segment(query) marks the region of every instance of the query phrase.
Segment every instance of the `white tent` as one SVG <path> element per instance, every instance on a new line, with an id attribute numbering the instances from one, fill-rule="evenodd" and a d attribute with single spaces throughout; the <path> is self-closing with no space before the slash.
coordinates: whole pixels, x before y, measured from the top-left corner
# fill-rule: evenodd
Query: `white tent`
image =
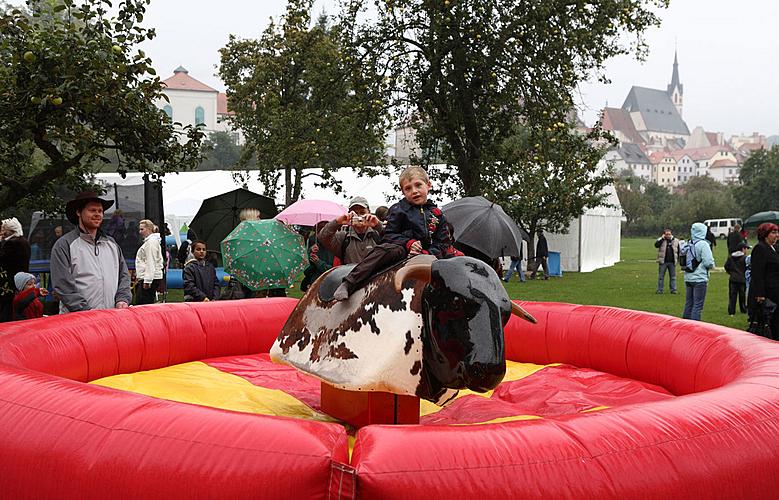
<path id="1" fill-rule="evenodd" d="M 613 185 L 609 185 L 605 189 L 607 193 L 606 203 L 611 206 L 604 205 L 588 210 L 582 215 L 572 221 L 568 228 L 567 234 L 546 233 L 549 249 L 553 252 L 560 252 L 561 266 L 563 271 L 571 271 L 590 272 L 600 268 L 612 266 L 620 260 L 621 221 L 622 213 L 621 205 Z"/>

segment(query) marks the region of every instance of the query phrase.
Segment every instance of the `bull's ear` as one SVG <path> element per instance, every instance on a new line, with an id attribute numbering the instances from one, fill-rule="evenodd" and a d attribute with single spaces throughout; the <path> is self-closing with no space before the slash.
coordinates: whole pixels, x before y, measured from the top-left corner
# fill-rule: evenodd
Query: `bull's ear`
<path id="1" fill-rule="evenodd" d="M 526 310 L 516 303 L 512 301 L 511 304 L 511 313 L 536 325 L 537 321 L 530 313 L 529 314 Z"/>
<path id="2" fill-rule="evenodd" d="M 432 267 L 430 263 L 425 263 L 423 264 L 413 264 L 407 265 L 399 269 L 395 275 L 394 282 L 395 289 L 397 293 L 400 293 L 404 280 L 413 279 L 428 283 L 431 281 Z"/>

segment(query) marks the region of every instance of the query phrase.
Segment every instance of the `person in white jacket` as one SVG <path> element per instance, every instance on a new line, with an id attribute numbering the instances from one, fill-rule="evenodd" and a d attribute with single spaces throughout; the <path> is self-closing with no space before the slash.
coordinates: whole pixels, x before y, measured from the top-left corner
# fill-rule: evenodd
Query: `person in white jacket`
<path id="1" fill-rule="evenodd" d="M 156 301 L 156 293 L 162 281 L 163 275 L 163 261 L 160 235 L 157 227 L 148 219 L 139 221 L 139 234 L 144 238 L 144 242 L 137 252 L 135 262 L 137 283 L 136 288 L 136 305 L 151 304 Z"/>

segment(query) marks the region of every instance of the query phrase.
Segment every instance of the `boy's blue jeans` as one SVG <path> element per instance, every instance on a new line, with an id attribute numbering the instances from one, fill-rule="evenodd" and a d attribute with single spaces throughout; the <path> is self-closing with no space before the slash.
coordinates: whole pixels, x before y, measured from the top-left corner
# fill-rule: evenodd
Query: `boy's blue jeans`
<path id="1" fill-rule="evenodd" d="M 683 319 L 690 319 L 700 321 L 706 295 L 708 282 L 686 282 L 686 294 L 685 305 L 683 315 Z"/>

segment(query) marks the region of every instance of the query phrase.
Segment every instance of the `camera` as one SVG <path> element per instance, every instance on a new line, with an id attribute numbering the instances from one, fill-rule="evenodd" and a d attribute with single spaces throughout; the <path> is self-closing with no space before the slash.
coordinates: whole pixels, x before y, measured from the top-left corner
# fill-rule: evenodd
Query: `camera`
<path id="1" fill-rule="evenodd" d="M 351 220 L 350 218 L 350 223 L 353 224 L 356 222 L 362 223 L 363 222 L 366 220 L 366 216 L 356 215 L 352 215 Z"/>

